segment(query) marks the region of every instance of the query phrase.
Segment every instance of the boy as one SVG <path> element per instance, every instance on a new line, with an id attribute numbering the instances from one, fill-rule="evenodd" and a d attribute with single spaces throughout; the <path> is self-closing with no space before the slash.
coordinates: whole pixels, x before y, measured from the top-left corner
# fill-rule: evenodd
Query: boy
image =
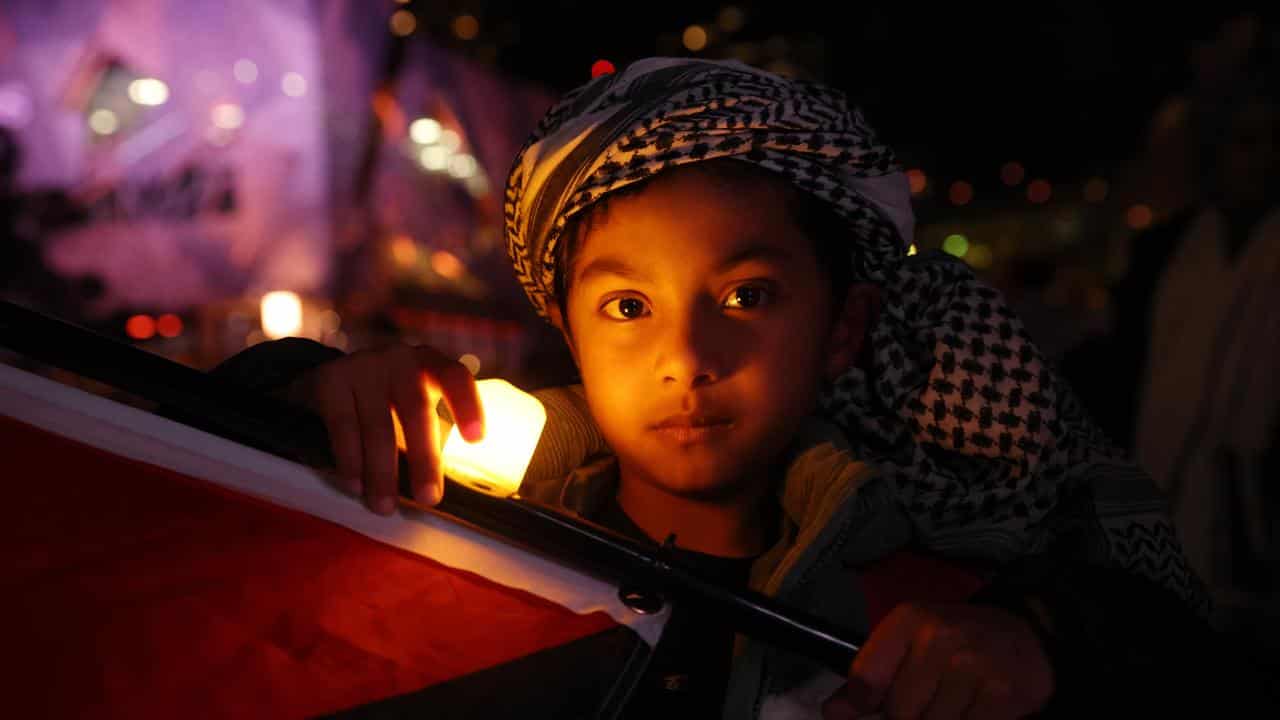
<path id="1" fill-rule="evenodd" d="M 880 708 L 895 717 L 1018 717 L 1051 708 L 1067 710 L 1121 672 L 1145 703 L 1144 682 L 1168 682 L 1191 671 L 1168 650 L 1170 629 L 1181 630 L 1180 643 L 1203 640 L 1192 612 L 1198 589 L 1141 475 L 1125 465 L 1099 436 L 994 294 L 956 264 L 903 257 L 912 229 L 909 194 L 891 154 L 837 93 L 730 63 L 653 59 L 574 91 L 550 112 L 516 162 L 507 186 L 507 240 L 518 276 L 536 307 L 562 332 L 583 375 L 583 393 L 548 391 L 549 427 L 521 492 L 552 500 L 627 534 L 660 542 L 673 538 L 683 560 L 724 581 L 748 585 L 857 629 L 871 630 L 857 571 L 901 548 L 915 547 L 994 570 L 995 580 L 974 602 L 900 606 L 876 625 L 842 688 L 825 705 L 829 718 Z M 334 359 L 316 354 L 274 377 L 312 366 L 286 392 L 326 418 L 341 476 L 378 512 L 394 511 L 396 448 L 389 407 L 402 419 L 415 498 L 434 504 L 442 491 L 432 399 L 442 395 L 469 440 L 484 431 L 473 384 L 464 368 L 428 348 L 395 348 Z M 732 630 L 693 609 L 675 616 L 632 708 L 638 716 L 668 713 L 753 717 L 804 693 L 828 695 L 835 686 L 806 661 L 748 642 L 731 656 Z M 837 425 L 811 423 L 816 410 Z"/>

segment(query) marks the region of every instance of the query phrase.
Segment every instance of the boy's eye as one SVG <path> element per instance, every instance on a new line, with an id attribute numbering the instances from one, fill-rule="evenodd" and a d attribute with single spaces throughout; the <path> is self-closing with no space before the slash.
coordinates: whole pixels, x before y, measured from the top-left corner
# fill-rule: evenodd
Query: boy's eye
<path id="1" fill-rule="evenodd" d="M 640 318 L 651 313 L 643 300 L 633 297 L 624 297 L 612 300 L 605 304 L 602 310 L 610 318 L 616 320 L 630 320 Z"/>
<path id="2" fill-rule="evenodd" d="M 770 294 L 767 288 L 757 285 L 743 285 L 732 290 L 725 299 L 723 306 L 732 309 L 752 309 L 760 306 L 768 302 L 770 298 Z"/>

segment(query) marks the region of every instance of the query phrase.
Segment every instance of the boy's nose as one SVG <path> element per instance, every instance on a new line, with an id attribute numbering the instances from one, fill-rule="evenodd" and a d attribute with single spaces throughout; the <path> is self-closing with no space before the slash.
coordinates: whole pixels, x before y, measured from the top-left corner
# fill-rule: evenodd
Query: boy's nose
<path id="1" fill-rule="evenodd" d="M 703 311 L 692 311 L 671 326 L 662 341 L 658 357 L 658 371 L 664 385 L 670 384 L 680 389 L 699 387 L 717 382 L 725 375 L 726 340 L 717 327 L 718 312 Z"/>

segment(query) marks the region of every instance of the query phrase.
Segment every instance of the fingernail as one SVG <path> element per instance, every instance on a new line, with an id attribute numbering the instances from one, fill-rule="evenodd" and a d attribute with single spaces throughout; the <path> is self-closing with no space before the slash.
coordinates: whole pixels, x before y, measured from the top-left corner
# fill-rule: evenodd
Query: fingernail
<path id="1" fill-rule="evenodd" d="M 465 439 L 472 442 L 482 439 L 483 431 L 483 423 L 476 421 L 466 423 L 462 427 L 462 433 Z"/>
<path id="2" fill-rule="evenodd" d="M 435 506 L 442 500 L 443 486 L 443 482 L 437 482 L 433 483 L 429 483 L 424 490 L 424 495 L 423 502 L 430 506 Z"/>
<path id="3" fill-rule="evenodd" d="M 374 497 L 373 503 L 375 512 L 384 515 L 389 515 L 393 513 L 396 507 L 396 502 L 394 498 L 387 496 Z"/>
<path id="4" fill-rule="evenodd" d="M 429 482 L 415 489 L 414 494 L 415 501 L 424 505 L 433 506 L 439 502 L 441 494 L 437 483 Z"/>

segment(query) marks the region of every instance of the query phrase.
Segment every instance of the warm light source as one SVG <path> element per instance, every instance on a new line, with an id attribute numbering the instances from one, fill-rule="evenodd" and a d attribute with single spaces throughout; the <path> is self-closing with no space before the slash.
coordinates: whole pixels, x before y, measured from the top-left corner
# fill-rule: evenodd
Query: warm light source
<path id="1" fill-rule="evenodd" d="M 1137 204 L 1130 207 L 1126 212 L 1126 223 L 1132 229 L 1137 230 L 1141 230 L 1145 229 L 1151 225 L 1153 218 L 1153 213 L 1150 207 L 1144 204 Z"/>
<path id="2" fill-rule="evenodd" d="M 431 118 L 423 117 L 415 120 L 410 124 L 409 132 L 412 140 L 416 143 L 424 145 L 431 145 L 441 140 L 443 128 L 437 120 Z"/>
<path id="3" fill-rule="evenodd" d="M 393 258 L 397 264 L 404 267 L 408 267 L 413 265 L 417 262 L 418 254 L 418 249 L 412 238 L 406 235 L 398 235 L 391 241 L 391 251 Z"/>
<path id="4" fill-rule="evenodd" d="M 1035 204 L 1044 204 L 1050 200 L 1052 193 L 1052 186 L 1048 181 L 1041 179 L 1033 180 L 1028 186 L 1027 191 L 1027 196 L 1029 201 Z"/>
<path id="5" fill-rule="evenodd" d="M 156 106 L 164 104 L 169 98 L 169 88 L 163 81 L 153 78 L 140 78 L 131 82 L 128 87 L 128 96 L 135 103 L 146 106 Z"/>
<path id="6" fill-rule="evenodd" d="M 613 63 L 606 59 L 599 59 L 592 64 L 590 72 L 592 79 L 604 75 L 616 73 L 616 68 Z"/>
<path id="7" fill-rule="evenodd" d="M 707 46 L 708 40 L 708 35 L 705 29 L 698 25 L 691 25 L 684 30 L 682 37 L 682 41 L 686 49 L 692 52 L 698 52 L 702 50 Z"/>
<path id="8" fill-rule="evenodd" d="M 412 34 L 415 30 L 417 26 L 417 20 L 414 14 L 407 10 L 397 10 L 391 17 L 389 22 L 392 33 L 399 37 L 405 37 Z"/>
<path id="9" fill-rule="evenodd" d="M 318 324 L 322 333 L 333 333 L 339 331 L 341 324 L 341 318 L 339 314 L 332 310 L 326 310 L 320 314 Z"/>
<path id="10" fill-rule="evenodd" d="M 438 274 L 449 279 L 456 279 L 461 277 L 465 272 L 465 267 L 461 261 L 453 254 L 445 250 L 438 250 L 431 255 L 431 265 L 433 270 Z"/>
<path id="11" fill-rule="evenodd" d="M 419 161 L 424 168 L 431 171 L 439 171 L 447 168 L 450 155 L 449 151 L 445 148 L 440 146 L 431 146 L 423 148 L 419 154 Z"/>
<path id="12" fill-rule="evenodd" d="M 126 332 L 130 338 L 137 340 L 144 340 L 149 339 L 155 335 L 156 331 L 156 325 L 155 321 L 150 315 L 139 315 L 131 316 L 126 323 Z"/>
<path id="13" fill-rule="evenodd" d="M 159 335 L 166 338 L 174 338 L 179 336 L 183 330 L 183 324 L 181 318 L 174 314 L 162 314 L 156 321 L 156 330 Z"/>
<path id="14" fill-rule="evenodd" d="M 306 93 L 307 87 L 305 78 L 300 74 L 296 72 L 288 72 L 283 75 L 281 82 L 282 92 L 286 95 L 292 97 L 301 97 Z"/>
<path id="15" fill-rule="evenodd" d="M 924 192 L 928 184 L 927 176 L 922 170 L 916 169 L 912 169 L 907 171 L 907 177 L 909 182 L 910 190 L 913 195 L 918 195 Z"/>
<path id="16" fill-rule="evenodd" d="M 949 193 L 949 198 L 952 203 L 957 206 L 962 206 L 966 205 L 972 201 L 974 196 L 974 188 L 970 183 L 963 181 L 957 181 L 950 186 Z"/>
<path id="17" fill-rule="evenodd" d="M 456 131 L 445 129 L 441 131 L 438 141 L 440 145 L 450 152 L 456 151 L 461 147 L 462 143 L 461 137 Z"/>
<path id="18" fill-rule="evenodd" d="M 274 291 L 266 294 L 261 299 L 260 310 L 263 333 L 271 340 L 298 335 L 302 327 L 302 302 L 297 294 L 287 291 Z"/>
<path id="19" fill-rule="evenodd" d="M 477 160 L 472 156 L 468 154 L 457 154 L 448 159 L 448 172 L 455 178 L 464 180 L 475 175 L 478 168 Z"/>
<path id="20" fill-rule="evenodd" d="M 985 269 L 990 268 L 993 262 L 993 254 L 990 248 L 983 244 L 970 244 L 966 257 L 968 264 L 977 269 Z"/>
<path id="21" fill-rule="evenodd" d="M 476 490 L 499 497 L 507 497 L 517 492 L 546 422 L 546 412 L 540 401 L 502 379 L 479 380 L 476 385 L 485 420 L 484 439 L 474 444 L 464 441 L 456 425 L 450 432 L 442 452 L 443 468 L 446 475 Z"/>
<path id="22" fill-rule="evenodd" d="M 244 122 L 245 116 L 243 109 L 238 105 L 234 103 L 221 103 L 212 107 L 211 114 L 211 121 L 217 127 L 226 130 L 233 130 L 242 126 Z"/>
<path id="23" fill-rule="evenodd" d="M 100 108 L 95 110 L 89 115 L 88 122 L 89 127 L 96 133 L 100 135 L 109 135 L 114 133 L 119 127 L 118 119 L 115 113 L 110 110 Z"/>
<path id="24" fill-rule="evenodd" d="M 459 39 L 466 40 L 473 40 L 478 36 L 480 28 L 478 20 L 474 16 L 467 14 L 456 17 L 451 25 L 454 33 Z"/>

